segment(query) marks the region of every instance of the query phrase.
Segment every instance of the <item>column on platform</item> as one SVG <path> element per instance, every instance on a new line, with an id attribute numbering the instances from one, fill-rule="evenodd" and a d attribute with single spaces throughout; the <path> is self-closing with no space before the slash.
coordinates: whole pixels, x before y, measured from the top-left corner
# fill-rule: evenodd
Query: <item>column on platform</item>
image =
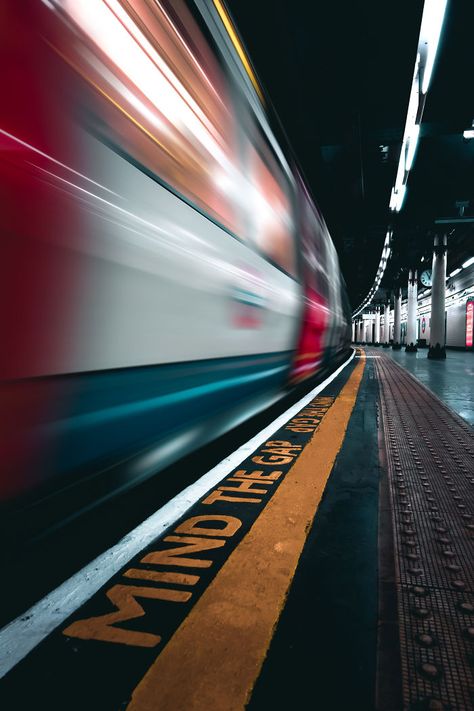
<path id="1" fill-rule="evenodd" d="M 365 319 L 365 340 L 368 345 L 372 342 L 372 322 L 370 318 Z"/>
<path id="2" fill-rule="evenodd" d="M 355 343 L 356 339 L 356 323 L 353 319 L 352 324 L 352 343 Z"/>
<path id="3" fill-rule="evenodd" d="M 374 319 L 373 321 L 373 316 L 371 313 L 371 317 L 368 321 L 368 335 L 367 342 L 372 345 L 374 341 L 373 340 L 373 327 Z"/>
<path id="4" fill-rule="evenodd" d="M 409 270 L 408 285 L 407 321 L 406 348 L 406 352 L 413 352 L 417 351 L 417 337 L 416 333 L 417 317 L 417 271 Z"/>
<path id="5" fill-rule="evenodd" d="M 397 288 L 395 293 L 394 312 L 394 331 L 392 349 L 401 349 L 401 307 L 402 297 L 401 288 Z"/>
<path id="6" fill-rule="evenodd" d="M 375 312 L 375 327 L 374 340 L 377 345 L 380 343 L 380 307 L 376 305 Z"/>
<path id="7" fill-rule="evenodd" d="M 384 321 L 384 346 L 389 346 L 390 338 L 390 299 L 385 306 Z"/>
<path id="8" fill-rule="evenodd" d="M 446 359 L 445 336 L 445 298 L 446 276 L 447 250 L 447 237 L 445 234 L 442 238 L 437 235 L 434 239 L 434 246 L 432 266 L 431 309 L 430 344 L 428 354 L 428 358 L 433 359 Z"/>
<path id="9" fill-rule="evenodd" d="M 361 344 L 362 343 L 364 334 L 363 331 L 363 321 L 362 316 L 359 321 L 359 335 L 358 340 Z"/>

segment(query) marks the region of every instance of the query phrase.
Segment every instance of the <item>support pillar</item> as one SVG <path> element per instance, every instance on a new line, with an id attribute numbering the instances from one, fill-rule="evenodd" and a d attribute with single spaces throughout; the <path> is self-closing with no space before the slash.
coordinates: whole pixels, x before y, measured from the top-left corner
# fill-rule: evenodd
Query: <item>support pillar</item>
<path id="1" fill-rule="evenodd" d="M 397 288 L 395 293 L 394 314 L 394 332 L 392 348 L 397 350 L 401 348 L 401 307 L 402 297 L 401 288 Z"/>
<path id="2" fill-rule="evenodd" d="M 446 274 L 447 252 L 447 237 L 445 234 L 442 238 L 437 235 L 434 239 L 434 246 L 432 266 L 431 310 L 430 345 L 428 352 L 428 358 L 433 359 L 446 359 L 445 336 L 445 296 Z"/>
<path id="3" fill-rule="evenodd" d="M 367 344 L 370 344 L 372 340 L 371 333 L 372 328 L 371 327 L 371 323 L 372 325 L 371 319 L 366 319 L 365 324 L 365 340 Z"/>
<path id="4" fill-rule="evenodd" d="M 376 305 L 375 314 L 375 333 L 374 335 L 375 345 L 378 346 L 380 342 L 380 307 Z"/>
<path id="5" fill-rule="evenodd" d="M 368 322 L 368 337 L 367 342 L 372 345 L 373 345 L 373 318 L 371 314 L 371 317 Z"/>
<path id="6" fill-rule="evenodd" d="M 417 336 L 416 332 L 417 316 L 417 271 L 409 270 L 408 287 L 407 322 L 406 352 L 417 352 Z"/>
<path id="7" fill-rule="evenodd" d="M 363 319 L 361 318 L 359 322 L 359 337 L 358 339 L 359 343 L 362 343 L 364 335 L 363 330 Z"/>
<path id="8" fill-rule="evenodd" d="M 354 321 L 352 321 L 352 343 L 355 343 L 356 339 L 356 322 Z"/>
<path id="9" fill-rule="evenodd" d="M 384 313 L 384 347 L 389 347 L 390 343 L 390 301 L 389 299 L 385 306 Z"/>

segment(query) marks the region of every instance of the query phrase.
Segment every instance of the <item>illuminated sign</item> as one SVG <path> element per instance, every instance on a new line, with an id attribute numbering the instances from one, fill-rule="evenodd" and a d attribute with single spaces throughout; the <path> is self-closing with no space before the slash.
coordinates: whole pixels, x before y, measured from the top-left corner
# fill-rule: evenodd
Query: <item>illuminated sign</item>
<path id="1" fill-rule="evenodd" d="M 473 332 L 474 310 L 474 301 L 468 301 L 466 305 L 466 336 L 465 341 L 466 347 L 473 347 Z"/>

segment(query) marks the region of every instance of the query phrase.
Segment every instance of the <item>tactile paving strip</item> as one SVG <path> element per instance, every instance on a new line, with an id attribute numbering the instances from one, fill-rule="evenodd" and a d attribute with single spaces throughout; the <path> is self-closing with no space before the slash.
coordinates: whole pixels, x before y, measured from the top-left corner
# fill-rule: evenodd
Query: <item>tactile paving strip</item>
<path id="1" fill-rule="evenodd" d="M 404 711 L 468 711 L 474 707 L 474 431 L 411 375 L 388 357 L 383 355 L 376 362 L 380 387 L 381 411 L 385 441 L 393 524 L 403 684 Z"/>

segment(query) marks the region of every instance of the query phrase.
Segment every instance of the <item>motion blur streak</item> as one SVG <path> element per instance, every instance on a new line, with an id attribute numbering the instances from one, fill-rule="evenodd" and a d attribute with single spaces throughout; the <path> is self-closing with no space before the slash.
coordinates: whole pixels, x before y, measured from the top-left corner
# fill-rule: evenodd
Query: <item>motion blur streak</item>
<path id="1" fill-rule="evenodd" d="M 64 164 L 36 148 L 5 131 L 0 128 L 0 133 L 7 137 L 9 139 L 34 152 L 54 163 L 62 167 L 93 184 L 112 194 L 116 194 L 109 189 L 75 170 L 71 167 Z"/>
<path id="2" fill-rule="evenodd" d="M 5 346 L 0 352 L 0 412 L 2 424 L 0 499 L 5 526 L 47 503 L 47 525 L 53 522 L 67 489 L 72 508 L 83 506 L 93 480 L 109 495 L 153 474 L 274 402 L 295 383 L 318 374 L 346 351 L 350 340 L 348 307 L 336 253 L 324 221 L 308 191 L 289 150 L 273 132 L 275 117 L 264 108 L 259 84 L 230 15 L 220 0 L 24 0 L 3 5 L 0 39 L 7 61 L 0 76 L 0 92 L 9 99 L 0 108 L 1 327 Z"/>
<path id="3" fill-rule="evenodd" d="M 127 418 L 132 415 L 150 410 L 154 410 L 169 404 L 184 403 L 193 398 L 251 382 L 270 377 L 282 371 L 285 367 L 278 367 L 254 374 L 219 381 L 177 392 L 167 394 L 145 400 L 137 401 L 102 410 L 98 410 L 74 417 L 70 417 L 60 421 L 51 423 L 47 430 L 56 433 L 61 430 L 76 429 L 106 422 L 112 419 Z"/>
<path id="4" fill-rule="evenodd" d="M 218 162 L 225 166 L 227 161 L 216 140 L 217 132 L 200 108 L 162 59 L 134 24 L 117 1 L 83 0 L 79 3 L 74 0 L 64 0 L 62 4 L 67 12 L 126 76 L 153 104 L 171 124 L 187 131 L 203 145 Z M 155 116 L 154 120 L 158 128 L 163 130 L 163 125 Z"/>
<path id="5" fill-rule="evenodd" d="M 256 77 L 245 52 L 235 30 L 235 29 L 225 8 L 220 0 L 213 0 L 214 4 L 225 27 L 250 79 L 263 104 L 264 102 L 264 98 Z"/>

